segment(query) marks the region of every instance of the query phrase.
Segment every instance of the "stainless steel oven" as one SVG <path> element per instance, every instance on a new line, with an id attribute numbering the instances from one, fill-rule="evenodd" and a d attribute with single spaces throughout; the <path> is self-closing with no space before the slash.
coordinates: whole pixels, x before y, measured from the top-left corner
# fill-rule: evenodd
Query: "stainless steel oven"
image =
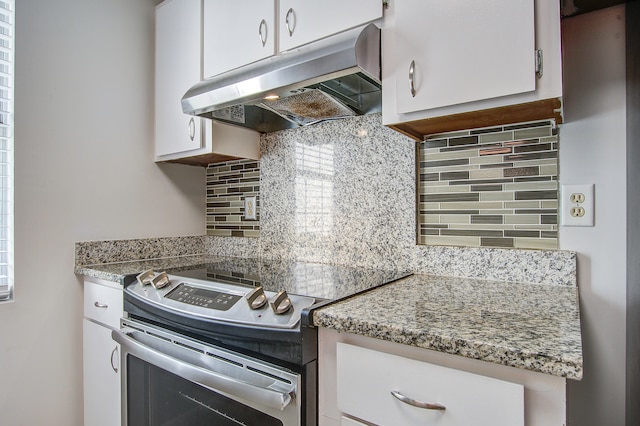
<path id="1" fill-rule="evenodd" d="M 401 273 L 307 263 L 211 257 L 208 263 L 186 270 L 173 270 L 170 274 L 145 271 L 124 288 L 124 317 L 119 331 L 112 331 L 113 339 L 121 345 L 123 426 L 182 425 L 256 425 L 313 426 L 317 424 L 317 332 L 311 321 L 313 309 L 405 276 Z"/>
<path id="2" fill-rule="evenodd" d="M 159 328 L 123 320 L 121 331 L 113 331 L 113 337 L 121 346 L 121 365 L 123 369 L 123 424 L 134 425 L 259 425 L 272 426 L 301 424 L 301 375 L 266 362 L 208 344 Z"/>

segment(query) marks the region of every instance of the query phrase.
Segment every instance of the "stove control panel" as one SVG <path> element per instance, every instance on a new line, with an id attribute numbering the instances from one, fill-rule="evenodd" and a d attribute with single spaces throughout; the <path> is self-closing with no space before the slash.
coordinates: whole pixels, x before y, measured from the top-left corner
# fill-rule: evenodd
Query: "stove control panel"
<path id="1" fill-rule="evenodd" d="M 181 283 L 164 297 L 180 302 L 211 309 L 226 311 L 230 309 L 241 297 L 236 295 L 191 286 L 185 283 Z"/>
<path id="2" fill-rule="evenodd" d="M 299 325 L 301 311 L 315 303 L 315 299 L 311 297 L 289 294 L 284 291 L 276 292 L 252 288 L 241 285 L 172 275 L 167 275 L 168 284 L 158 287 L 146 283 L 143 279 L 129 284 L 124 290 L 124 298 L 137 305 L 154 305 L 163 309 L 172 311 L 177 314 L 197 318 L 205 318 L 212 321 L 224 322 L 271 328 L 294 328 Z"/>

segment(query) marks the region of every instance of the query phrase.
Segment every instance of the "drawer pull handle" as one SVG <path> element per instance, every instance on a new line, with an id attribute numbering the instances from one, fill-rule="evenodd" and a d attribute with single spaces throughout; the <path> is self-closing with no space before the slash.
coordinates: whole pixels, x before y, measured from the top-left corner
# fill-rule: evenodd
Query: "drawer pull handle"
<path id="1" fill-rule="evenodd" d="M 416 91 L 414 82 L 415 68 L 415 60 L 412 60 L 410 64 L 409 71 L 409 83 L 410 93 L 414 98 L 416 95 Z"/>
<path id="2" fill-rule="evenodd" d="M 195 128 L 195 122 L 193 117 L 189 120 L 188 125 L 188 134 L 191 141 L 194 141 L 196 129 Z"/>
<path id="3" fill-rule="evenodd" d="M 118 373 L 118 368 L 114 363 L 114 355 L 117 355 L 118 353 L 118 346 L 116 345 L 111 354 L 110 363 L 111 361 L 111 367 L 115 373 Z M 117 360 L 117 357 L 116 358 Z"/>
<path id="4" fill-rule="evenodd" d="M 400 392 L 396 391 L 390 391 L 391 395 L 402 402 L 415 407 L 431 410 L 443 410 L 441 411 L 447 410 L 445 406 L 435 403 L 427 403 L 423 402 L 404 396 Z"/>
<path id="5" fill-rule="evenodd" d="M 293 8 L 289 8 L 287 12 L 285 18 L 285 23 L 290 37 L 291 37 L 295 29 L 296 23 L 296 17 L 295 12 Z"/>
<path id="6" fill-rule="evenodd" d="M 265 19 L 262 19 L 259 25 L 259 36 L 263 47 L 265 47 L 267 40 L 267 24 Z"/>
<path id="7" fill-rule="evenodd" d="M 95 307 L 98 308 L 108 308 L 108 305 L 106 304 L 101 303 L 96 301 L 94 304 Z"/>

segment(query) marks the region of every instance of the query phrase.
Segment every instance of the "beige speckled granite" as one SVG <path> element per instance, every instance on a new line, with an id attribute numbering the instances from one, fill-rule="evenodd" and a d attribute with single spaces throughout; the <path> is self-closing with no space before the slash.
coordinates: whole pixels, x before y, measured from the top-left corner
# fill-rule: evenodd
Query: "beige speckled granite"
<path id="1" fill-rule="evenodd" d="M 372 114 L 348 119 L 324 122 L 311 126 L 261 135 L 261 217 L 260 240 L 262 256 L 273 259 L 286 259 L 392 270 L 411 270 L 411 253 L 415 245 L 415 141 L 384 126 L 380 114 Z"/>
<path id="2" fill-rule="evenodd" d="M 142 239 L 134 239 L 79 242 L 75 243 L 75 266 L 122 262 L 137 260 L 142 260 L 201 254 L 205 253 L 204 236 L 185 236 L 183 237 L 169 237 Z"/>
<path id="3" fill-rule="evenodd" d="M 125 276 L 133 274 L 137 274 L 146 270 L 151 269 L 158 271 L 171 271 L 204 263 L 208 257 L 203 255 L 193 255 L 168 258 L 145 260 L 101 264 L 76 266 L 74 272 L 79 275 L 89 278 L 96 278 L 119 283 L 124 284 Z"/>
<path id="4" fill-rule="evenodd" d="M 424 275 L 415 275 L 317 311 L 313 315 L 314 325 L 389 341 L 578 380 L 582 378 L 583 363 L 577 287 L 567 286 L 516 283 Z"/>
<path id="5" fill-rule="evenodd" d="M 543 250 L 528 250 L 493 248 L 452 247 L 444 246 L 416 246 L 416 255 L 413 266 L 416 273 L 434 275 L 452 276 L 493 280 L 576 286 L 576 253 L 567 251 Z"/>
<path id="6" fill-rule="evenodd" d="M 261 257 L 261 238 L 255 238 L 229 237 L 213 236 L 207 236 L 205 239 L 205 245 L 206 253 L 212 255 L 249 258 Z"/>

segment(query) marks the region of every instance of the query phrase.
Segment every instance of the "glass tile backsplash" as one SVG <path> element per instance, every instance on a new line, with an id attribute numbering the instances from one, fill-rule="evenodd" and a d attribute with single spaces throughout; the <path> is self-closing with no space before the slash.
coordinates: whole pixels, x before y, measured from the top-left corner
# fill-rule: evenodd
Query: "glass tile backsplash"
<path id="1" fill-rule="evenodd" d="M 211 164 L 207 167 L 206 184 L 206 227 L 207 235 L 237 237 L 259 237 L 260 223 L 260 168 L 259 161 L 253 160 L 237 160 L 223 163 Z M 244 203 L 245 197 L 256 197 L 256 220 L 247 220 L 244 216 Z"/>
<path id="2" fill-rule="evenodd" d="M 558 209 L 558 139 L 557 132 L 551 122 L 546 121 L 435 135 L 431 136 L 419 144 L 417 152 L 418 172 L 418 244 L 480 247 L 506 247 L 536 249 L 557 249 Z"/>

